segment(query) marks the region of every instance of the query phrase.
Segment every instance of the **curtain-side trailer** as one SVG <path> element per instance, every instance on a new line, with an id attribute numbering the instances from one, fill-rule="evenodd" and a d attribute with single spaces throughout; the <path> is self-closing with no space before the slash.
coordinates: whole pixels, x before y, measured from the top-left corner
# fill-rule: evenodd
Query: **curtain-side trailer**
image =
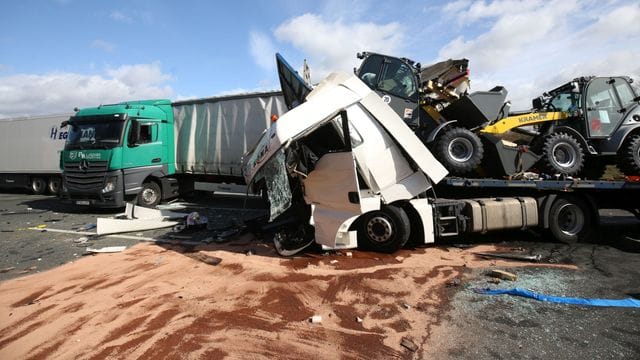
<path id="1" fill-rule="evenodd" d="M 48 193 L 57 194 L 60 188 L 60 177 L 59 158 L 68 134 L 66 129 L 60 129 L 61 122 L 69 118 L 69 114 L 58 115 L 36 116 L 0 119 L 0 142 L 2 146 L 0 153 L 0 188 L 22 188 L 27 189 L 36 194 Z"/>

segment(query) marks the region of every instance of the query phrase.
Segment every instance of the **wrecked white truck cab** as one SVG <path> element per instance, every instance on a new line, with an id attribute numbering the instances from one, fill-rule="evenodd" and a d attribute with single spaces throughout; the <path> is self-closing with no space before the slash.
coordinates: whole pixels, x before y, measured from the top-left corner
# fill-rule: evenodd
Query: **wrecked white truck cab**
<path id="1" fill-rule="evenodd" d="M 247 183 L 256 191 L 263 191 L 269 203 L 269 221 L 274 224 L 276 248 L 282 253 L 292 253 L 305 247 L 314 241 L 326 248 L 353 248 L 359 246 L 376 251 L 391 252 L 403 246 L 412 238 L 421 243 L 434 242 L 432 208 L 423 194 L 446 176 L 447 172 L 399 116 L 375 93 L 355 76 L 335 73 L 328 77 L 306 96 L 306 101 L 283 115 L 265 132 L 257 144 L 243 159 L 243 169 Z"/>

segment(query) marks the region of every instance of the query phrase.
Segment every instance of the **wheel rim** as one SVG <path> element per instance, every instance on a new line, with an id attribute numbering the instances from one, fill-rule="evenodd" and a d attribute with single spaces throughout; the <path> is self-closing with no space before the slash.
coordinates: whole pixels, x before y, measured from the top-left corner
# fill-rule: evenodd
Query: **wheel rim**
<path id="1" fill-rule="evenodd" d="M 60 179 L 52 179 L 50 182 L 49 186 L 49 190 L 54 193 L 58 193 L 60 189 L 61 183 Z"/>
<path id="2" fill-rule="evenodd" d="M 32 190 L 37 193 L 43 192 L 46 186 L 46 184 L 44 181 L 44 180 L 38 178 L 38 179 L 33 180 L 32 185 Z"/>
<path id="3" fill-rule="evenodd" d="M 575 149 L 571 145 L 564 143 L 559 143 L 554 146 L 552 150 L 553 161 L 563 168 L 568 168 L 572 166 L 576 163 L 577 159 L 577 155 Z"/>
<path id="4" fill-rule="evenodd" d="M 141 196 L 143 200 L 146 204 L 152 204 L 156 201 L 157 197 L 157 194 L 151 189 L 144 189 L 141 194 Z"/>
<path id="5" fill-rule="evenodd" d="M 384 216 L 379 215 L 370 219 L 367 223 L 366 231 L 368 235 L 371 240 L 376 242 L 381 243 L 389 241 L 393 236 L 393 226 L 390 220 Z"/>
<path id="6" fill-rule="evenodd" d="M 449 144 L 448 149 L 449 156 L 455 161 L 459 162 L 463 162 L 467 161 L 472 157 L 474 148 L 472 143 L 469 139 L 463 138 L 457 138 L 452 140 Z"/>
<path id="7" fill-rule="evenodd" d="M 578 235 L 580 231 L 584 228 L 585 222 L 585 217 L 583 211 L 577 206 L 573 204 L 563 204 L 559 210 L 558 215 L 558 225 L 561 232 L 569 236 L 574 236 Z"/>

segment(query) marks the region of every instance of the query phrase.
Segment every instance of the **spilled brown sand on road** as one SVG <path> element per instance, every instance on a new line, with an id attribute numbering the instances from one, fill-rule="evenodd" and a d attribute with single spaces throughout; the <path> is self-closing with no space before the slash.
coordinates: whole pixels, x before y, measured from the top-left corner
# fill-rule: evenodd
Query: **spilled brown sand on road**
<path id="1" fill-rule="evenodd" d="M 245 241 L 236 245 L 198 247 L 193 249 L 147 244 L 140 244 L 121 253 L 96 255 L 41 273 L 0 283 L 0 359 L 80 358 L 85 359 L 129 358 L 176 358 L 215 359 L 228 355 L 233 358 L 394 358 L 411 357 L 412 353 L 399 344 L 406 337 L 421 348 L 446 310 L 449 298 L 456 290 L 449 286 L 453 279 L 463 277 L 466 268 L 521 265 L 499 260 L 483 260 L 473 255 L 471 250 L 432 248 L 402 251 L 389 255 L 353 251 L 353 256 L 305 256 L 292 259 L 280 258 L 268 245 Z M 472 251 L 489 252 L 496 250 L 492 245 L 475 246 Z M 320 315 L 323 321 L 317 325 L 307 320 L 314 315 Z M 221 258 L 219 265 L 212 265 L 212 258 Z M 245 255 L 250 248 L 254 255 Z"/>

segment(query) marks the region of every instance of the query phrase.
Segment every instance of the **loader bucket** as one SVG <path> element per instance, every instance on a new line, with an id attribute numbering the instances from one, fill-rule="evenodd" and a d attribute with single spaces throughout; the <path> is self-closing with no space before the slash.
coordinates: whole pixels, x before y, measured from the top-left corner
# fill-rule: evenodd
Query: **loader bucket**
<path id="1" fill-rule="evenodd" d="M 485 154 L 482 165 L 483 169 L 488 175 L 498 177 L 509 176 L 529 170 L 541 157 L 521 146 L 504 140 L 489 134 L 480 134 L 485 148 Z"/>
<path id="2" fill-rule="evenodd" d="M 474 129 L 485 126 L 490 123 L 496 120 L 501 109 L 504 104 L 508 91 L 503 87 L 497 86 L 489 91 L 478 91 L 462 97 L 458 100 L 453 102 L 440 112 L 447 120 L 456 120 L 459 125 L 468 129 Z"/>

